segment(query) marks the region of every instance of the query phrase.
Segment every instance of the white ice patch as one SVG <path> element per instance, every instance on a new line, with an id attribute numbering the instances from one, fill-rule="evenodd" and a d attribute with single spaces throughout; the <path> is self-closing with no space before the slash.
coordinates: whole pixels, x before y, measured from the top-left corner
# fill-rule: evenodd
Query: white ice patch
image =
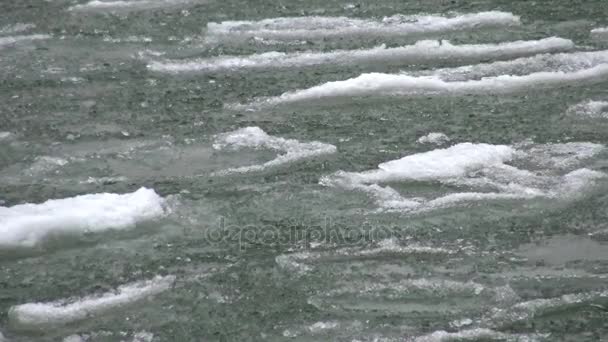
<path id="1" fill-rule="evenodd" d="M 403 73 L 412 76 L 428 76 L 437 77 L 445 81 L 458 81 L 477 80 L 504 75 L 519 75 L 519 76 L 542 72 L 556 72 L 571 73 L 588 69 L 603 65 L 608 64 L 608 50 L 600 50 L 598 51 L 581 51 L 564 53 L 548 54 L 541 54 L 530 57 L 523 57 L 507 61 L 500 61 L 462 66 L 419 71 L 415 71 Z"/>
<path id="2" fill-rule="evenodd" d="M 599 40 L 603 40 L 608 39 L 608 27 L 604 27 L 602 28 L 598 28 L 592 29 L 590 33 L 592 38 Z"/>
<path id="3" fill-rule="evenodd" d="M 4 47 L 14 45 L 23 42 L 39 40 L 43 40 L 51 38 L 52 36 L 44 34 L 35 34 L 33 35 L 10 36 L 4 37 L 0 37 L 0 50 Z"/>
<path id="4" fill-rule="evenodd" d="M 571 107 L 567 110 L 567 114 L 578 117 L 582 118 L 595 119 L 608 119 L 608 101 L 598 101 L 590 100 L 575 105 Z"/>
<path id="5" fill-rule="evenodd" d="M 423 144 L 431 144 L 440 145 L 446 143 L 450 141 L 450 138 L 446 135 L 442 133 L 438 132 L 431 132 L 424 136 L 420 137 L 417 141 L 418 143 Z"/>
<path id="6" fill-rule="evenodd" d="M 380 164 L 378 169 L 362 172 L 348 172 L 340 171 L 330 176 L 323 177 L 319 182 L 323 185 L 364 192 L 375 199 L 381 210 L 415 212 L 436 209 L 476 201 L 503 199 L 528 199 L 538 197 L 558 199 L 571 199 L 582 194 L 595 181 L 606 174 L 584 168 L 575 169 L 579 164 L 603 151 L 605 146 L 589 143 L 575 143 L 538 145 L 522 144 L 517 148 L 504 145 L 461 143 L 448 148 L 410 155 L 399 159 Z M 407 197 L 389 186 L 380 186 L 384 183 L 397 182 L 422 182 L 438 182 L 448 185 L 473 189 L 473 192 L 457 192 L 424 197 Z M 510 164 L 529 166 L 529 169 L 518 168 Z"/>
<path id="7" fill-rule="evenodd" d="M 164 201 L 154 190 L 141 188 L 135 192 L 124 194 L 104 193 L 83 195 L 65 199 L 49 200 L 40 204 L 24 204 L 11 207 L 0 207 L 0 248 L 22 248 L 33 247 L 41 243 L 47 238 L 57 235 L 77 235 L 88 232 L 99 232 L 111 229 L 126 229 L 134 226 L 138 223 L 154 219 L 164 215 L 166 211 L 163 207 Z"/>
<path id="8" fill-rule="evenodd" d="M 124 1 L 120 0 L 116 1 L 106 1 L 94 0 L 86 3 L 73 6 L 68 8 L 69 11 L 105 10 L 114 10 L 125 9 L 142 8 L 142 9 L 163 7 L 170 6 L 191 1 L 192 0 L 134 0 Z"/>
<path id="9" fill-rule="evenodd" d="M 494 11 L 486 12 L 462 14 L 452 16 L 432 15 L 414 15 L 410 16 L 396 15 L 379 20 L 371 19 L 357 19 L 345 17 L 321 17 L 317 16 L 305 17 L 287 17 L 266 19 L 258 21 L 229 21 L 218 23 L 207 23 L 207 33 L 211 41 L 228 41 L 238 38 L 252 38 L 256 37 L 285 40 L 353 36 L 393 36 L 429 34 L 454 31 L 510 26 L 520 24 L 520 18 L 510 13 Z"/>
<path id="10" fill-rule="evenodd" d="M 505 59 L 542 53 L 568 50 L 574 48 L 574 43 L 570 40 L 554 37 L 539 40 L 507 42 L 496 44 L 487 44 L 453 45 L 448 41 L 424 40 L 408 46 L 389 48 L 383 45 L 372 49 L 348 50 L 340 50 L 328 52 L 297 52 L 293 53 L 271 52 L 246 56 L 227 56 L 181 61 L 173 60 L 151 62 L 147 67 L 152 71 L 169 73 L 198 72 L 243 71 L 257 69 L 281 69 L 299 67 L 307 67 L 328 64 L 351 65 L 386 63 L 396 63 L 401 65 L 419 63 L 427 64 L 444 61 L 475 61 L 487 59 Z"/>
<path id="11" fill-rule="evenodd" d="M 399 97 L 434 96 L 454 96 L 496 94 L 510 94 L 539 89 L 569 86 L 579 84 L 591 84 L 601 82 L 608 79 L 608 62 L 591 68 L 570 72 L 555 71 L 551 72 L 538 72 L 521 76 L 503 75 L 483 78 L 478 80 L 456 81 L 445 81 L 435 76 L 422 76 L 418 77 L 402 74 L 368 73 L 347 80 L 330 82 L 302 90 L 291 91 L 275 97 L 255 101 L 247 107 L 255 108 L 266 105 L 274 105 L 305 102 L 311 104 L 317 103 L 321 100 L 344 99 L 349 99 L 353 97 L 382 97 L 395 96 Z"/>
<path id="12" fill-rule="evenodd" d="M 336 153 L 336 147 L 332 145 L 314 141 L 313 142 L 303 143 L 296 140 L 270 136 L 261 129 L 257 127 L 247 127 L 230 132 L 221 134 L 217 136 L 213 147 L 218 150 L 230 149 L 231 150 L 239 150 L 244 148 L 276 150 L 274 151 L 285 152 L 272 160 L 262 164 L 226 169 L 215 173 L 218 175 L 222 175 L 260 171 L 273 167 L 281 166 L 287 164 L 324 155 Z"/>
<path id="13" fill-rule="evenodd" d="M 19 327 L 44 327 L 63 325 L 97 316 L 165 291 L 171 288 L 175 280 L 174 276 L 157 276 L 153 279 L 122 285 L 113 291 L 105 293 L 99 296 L 89 296 L 81 298 L 73 298 L 44 303 L 31 303 L 14 306 L 9 309 L 8 316 L 11 325 Z"/>

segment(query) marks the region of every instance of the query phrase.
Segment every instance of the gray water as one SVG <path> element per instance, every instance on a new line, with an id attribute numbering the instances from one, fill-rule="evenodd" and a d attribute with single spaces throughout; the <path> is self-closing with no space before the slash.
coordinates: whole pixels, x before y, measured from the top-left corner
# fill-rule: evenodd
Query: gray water
<path id="1" fill-rule="evenodd" d="M 133 0 L 111 7 L 72 7 L 86 1 L 28 0 L 0 2 L 0 133 L 0 256 L 0 341 L 72 341 L 582 341 L 608 341 L 608 272 L 607 183 L 608 105 L 589 106 L 588 101 L 608 101 L 608 75 L 600 73 L 608 58 L 589 61 L 576 53 L 608 49 L 608 37 L 590 30 L 608 26 L 605 1 L 380 1 L 151 1 L 135 5 Z M 546 52 L 566 54 L 562 59 L 520 52 L 512 56 L 471 54 L 466 58 L 434 58 L 426 49 L 410 60 L 332 61 L 330 57 L 318 65 L 272 65 L 249 69 L 239 66 L 214 71 L 162 72 L 151 69 L 152 64 L 271 52 L 317 52 L 407 46 L 424 39 L 444 39 L 455 45 L 538 40 L 553 36 L 571 40 L 576 46 Z M 214 37 L 206 30 L 209 22 L 312 16 L 375 19 L 395 15 L 475 13 L 498 10 L 522 17 L 520 25 L 492 25 L 417 34 L 351 34 L 316 36 L 308 31 L 315 23 L 302 22 L 303 37 Z M 365 93 L 329 93 L 295 102 L 272 101 L 283 93 L 372 73 L 442 76 L 445 81 L 482 81 L 495 76 L 551 73 L 557 82 L 527 80 L 505 88 L 489 82 L 476 90 L 457 88 L 448 91 L 420 89 L 420 78 L 399 94 L 381 92 L 374 79 Z M 338 172 L 358 173 L 377 169 L 382 162 L 466 143 L 504 145 L 515 154 L 490 163 L 497 153 L 490 153 L 478 164 L 468 162 L 463 173 L 445 176 L 459 161 L 475 159 L 478 144 L 445 160 L 431 154 L 439 165 L 407 164 L 399 178 L 346 185 Z M 24 303 L 72 301 L 113 293 L 122 285 L 168 275 L 171 285 L 161 291 L 99 310 L 85 305 L 77 319 L 55 320 L 59 311 L 42 311 L 26 325 L 14 309 Z M 164 213 L 114 228 L 111 219 L 130 219 L 132 202 L 104 209 L 102 203 L 87 212 L 73 203 L 41 213 L 30 210 L 9 211 L 18 205 L 99 193 L 128 194 L 144 187 L 156 191 Z M 225 170 L 262 164 L 290 151 L 268 145 L 253 148 L 217 148 L 223 134 L 247 127 L 258 127 L 272 137 L 336 146 L 327 151 L 240 173 Z M 30 245 L 15 237 L 25 229 L 50 231 Z M 436 144 L 416 141 L 431 132 L 441 132 L 450 139 Z M 574 81 L 569 73 L 594 68 L 589 76 Z M 465 193 L 474 197 L 451 202 L 437 202 Z M 390 203 L 382 195 L 393 189 L 398 198 Z M 80 211 L 83 215 L 71 221 L 65 218 Z"/>

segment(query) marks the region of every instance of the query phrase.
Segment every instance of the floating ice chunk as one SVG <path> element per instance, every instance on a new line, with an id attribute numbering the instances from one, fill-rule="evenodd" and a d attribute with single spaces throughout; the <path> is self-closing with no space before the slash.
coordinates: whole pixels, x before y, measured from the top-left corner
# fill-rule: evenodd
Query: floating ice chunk
<path id="1" fill-rule="evenodd" d="M 520 18 L 510 13 L 494 11 L 477 13 L 461 14 L 452 16 L 430 15 L 419 15 L 409 16 L 397 15 L 380 20 L 368 19 L 358 19 L 343 17 L 321 17 L 317 16 L 305 17 L 287 17 L 266 19 L 258 21 L 229 21 L 218 23 L 207 23 L 207 33 L 211 40 L 220 40 L 225 41 L 237 38 L 251 38 L 256 37 L 289 40 L 296 39 L 310 39 L 328 37 L 359 36 L 393 36 L 429 34 L 444 32 L 478 29 L 492 27 L 500 27 L 516 25 L 520 25 Z"/>
<path id="2" fill-rule="evenodd" d="M 605 27 L 601 28 L 596 28 L 591 30 L 591 37 L 598 40 L 603 40 L 608 39 L 608 27 Z"/>
<path id="3" fill-rule="evenodd" d="M 97 316 L 141 300 L 148 297 L 156 295 L 171 288 L 175 280 L 175 276 L 157 276 L 152 279 L 119 286 L 116 290 L 97 296 L 89 296 L 81 298 L 74 298 L 44 303 L 31 303 L 14 306 L 9 309 L 8 316 L 10 324 L 17 327 L 32 328 L 45 328 L 49 326 L 59 326 Z"/>
<path id="4" fill-rule="evenodd" d="M 86 3 L 72 6 L 67 9 L 70 11 L 103 10 L 112 10 L 125 9 L 138 8 L 145 9 L 171 6 L 177 4 L 188 2 L 193 0 L 134 0 L 124 1 L 120 0 L 114 1 L 107 1 L 93 0 Z"/>
<path id="5" fill-rule="evenodd" d="M 608 63 L 608 50 L 602 50 L 598 51 L 580 51 L 564 53 L 548 54 L 541 54 L 530 57 L 524 57 L 506 61 L 500 61 L 456 67 L 407 72 L 406 74 L 412 76 L 429 76 L 438 77 L 445 81 L 456 81 L 477 80 L 489 77 L 494 77 L 504 75 L 526 75 L 539 72 L 559 72 L 570 73 L 591 68 Z"/>
<path id="6" fill-rule="evenodd" d="M 450 141 L 450 138 L 446 135 L 442 133 L 436 132 L 431 132 L 424 136 L 420 137 L 417 141 L 418 143 L 425 144 L 431 144 L 440 145 L 442 144 Z"/>
<path id="7" fill-rule="evenodd" d="M 0 37 L 0 49 L 4 48 L 3 47 L 16 44 L 20 42 L 39 40 L 50 39 L 52 36 L 44 34 L 35 34 L 33 35 L 12 36 L 4 37 Z"/>
<path id="8" fill-rule="evenodd" d="M 410 155 L 400 159 L 380 164 L 378 169 L 355 173 L 340 171 L 330 176 L 323 177 L 320 181 L 322 185 L 364 192 L 372 196 L 383 210 L 392 210 L 417 212 L 452 206 L 467 202 L 502 199 L 528 199 L 539 197 L 558 199 L 574 199 L 584 194 L 586 189 L 597 180 L 606 177 L 604 173 L 583 168 L 571 170 L 604 150 L 605 146 L 591 143 L 574 143 L 535 145 L 531 146 L 524 144 L 517 149 L 512 146 L 463 143 L 448 148 Z M 451 185 L 476 189 L 481 191 L 448 193 L 435 198 L 406 197 L 389 186 L 381 186 L 382 183 L 399 182 L 404 181 L 436 181 Z M 520 163 L 541 168 L 533 171 L 517 168 L 506 163 Z"/>
<path id="9" fill-rule="evenodd" d="M 608 119 L 608 101 L 598 101 L 590 100 L 575 105 L 571 107 L 567 110 L 567 114 L 580 117 L 580 118 L 599 119 Z"/>
<path id="10" fill-rule="evenodd" d="M 408 64 L 413 63 L 430 63 L 448 60 L 453 61 L 471 61 L 487 59 L 511 58 L 540 53 L 568 50 L 574 48 L 574 43 L 570 40 L 554 37 L 539 40 L 507 42 L 497 44 L 453 45 L 448 41 L 423 40 L 413 45 L 393 48 L 382 46 L 370 49 L 350 50 L 341 50 L 326 52 L 315 52 L 311 51 L 291 53 L 271 52 L 246 56 L 227 56 L 190 60 L 171 60 L 151 62 L 148 66 L 151 71 L 174 73 L 199 71 L 200 72 L 239 71 L 255 69 L 272 69 L 306 67 L 328 64 L 351 65 L 386 63 Z"/>
<path id="11" fill-rule="evenodd" d="M 51 236 L 60 235 L 77 235 L 87 232 L 99 232 L 111 229 L 124 229 L 132 227 L 138 223 L 157 218 L 165 214 L 163 206 L 164 200 L 152 189 L 141 188 L 135 192 L 124 194 L 103 193 L 83 195 L 65 199 L 49 200 L 40 204 L 24 204 L 11 207 L 0 207 L 0 248 L 8 248 L 31 247 L 38 245 Z"/>
<path id="12" fill-rule="evenodd" d="M 216 174 L 223 175 L 237 173 L 243 173 L 264 170 L 268 168 L 279 166 L 298 161 L 336 152 L 336 147 L 332 145 L 319 142 L 313 142 L 303 143 L 296 140 L 270 136 L 261 129 L 257 127 L 246 127 L 235 131 L 221 134 L 217 136 L 213 147 L 218 150 L 228 149 L 237 150 L 244 148 L 262 149 L 261 148 L 285 152 L 285 154 L 280 155 L 276 158 L 263 164 L 232 168 L 220 171 Z"/>
<path id="13" fill-rule="evenodd" d="M 253 108 L 265 105 L 274 105 L 307 102 L 307 104 L 322 103 L 318 100 L 345 99 L 355 97 L 381 97 L 396 96 L 400 97 L 433 96 L 453 96 L 495 94 L 507 94 L 516 93 L 528 90 L 566 86 L 574 84 L 592 84 L 608 79 L 608 63 L 590 68 L 572 72 L 539 72 L 521 76 L 504 75 L 483 78 L 479 80 L 457 81 L 448 82 L 434 76 L 424 76 L 418 77 L 400 74 L 367 73 L 348 80 L 330 82 L 306 89 L 287 92 L 282 95 L 254 102 L 247 107 Z"/>

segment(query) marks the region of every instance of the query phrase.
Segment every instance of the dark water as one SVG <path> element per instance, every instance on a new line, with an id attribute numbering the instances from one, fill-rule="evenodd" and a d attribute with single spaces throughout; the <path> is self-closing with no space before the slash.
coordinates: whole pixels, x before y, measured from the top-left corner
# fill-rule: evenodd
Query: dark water
<path id="1" fill-rule="evenodd" d="M 414 63 L 330 63 L 314 66 L 212 72 L 160 73 L 146 67 L 150 62 L 269 52 L 328 51 L 414 44 L 419 39 L 449 39 L 452 44 L 490 44 L 555 36 L 571 40 L 577 45 L 565 54 L 606 49 L 606 39 L 589 34 L 592 29 L 608 26 L 605 1 L 389 1 L 363 2 L 313 1 L 153 1 L 137 6 L 71 9 L 77 1 L 29 0 L 0 2 L 0 39 L 38 34 L 51 36 L 0 44 L 0 132 L 7 132 L 0 140 L 0 199 L 5 207 L 95 193 L 129 193 L 146 186 L 163 197 L 166 214 L 125 229 L 49 236 L 35 246 L 0 248 L 0 331 L 8 341 L 343 341 L 597 341 L 608 340 L 608 247 L 606 181 L 602 176 L 607 167 L 608 122 L 601 109 L 588 116 L 575 104 L 608 100 L 608 77 L 572 81 L 563 74 L 563 83 L 546 86 L 543 82 L 506 93 L 494 91 L 440 95 L 346 97 L 332 100 L 310 98 L 300 103 L 254 108 L 233 106 L 371 72 L 421 74 L 471 63 L 470 81 L 493 76 L 553 72 L 576 67 L 578 56 L 565 63 L 533 59 L 506 72 L 490 66 L 486 74 L 475 75 L 475 64 L 493 62 L 495 58 L 449 59 Z M 497 10 L 521 16 L 521 25 L 477 28 L 420 35 L 375 35 L 301 38 L 276 43 L 269 39 L 208 39 L 207 22 L 307 16 L 375 18 L 397 14 L 441 13 L 473 13 Z M 520 186 L 541 191 L 543 195 L 496 196 L 435 206 L 422 200 L 420 210 L 397 210 L 383 202 L 374 191 L 318 184 L 321 178 L 342 170 L 350 173 L 376 169 L 380 163 L 465 142 L 507 145 L 525 154 L 448 179 L 437 176 L 382 181 L 406 199 L 434 199 L 459 193 L 489 193 L 501 186 Z M 19 325 L 8 311 L 16 305 L 109 293 L 119 286 L 159 275 L 176 276 L 169 290 L 64 323 Z M 235 150 L 213 148 L 216 135 L 249 126 L 259 127 L 271 136 L 335 145 L 337 152 L 318 155 L 251 172 L 224 174 L 221 170 L 268 162 L 281 153 L 268 148 Z M 416 142 L 430 132 L 443 132 L 451 141 L 439 146 Z M 593 182 L 565 176 L 580 169 L 596 172 Z M 8 227 L 19 219 L 0 211 L 0 226 Z M 441 160 L 439 170 L 450 169 L 457 161 Z M 426 169 L 424 164 L 415 164 L 411 173 Z"/>

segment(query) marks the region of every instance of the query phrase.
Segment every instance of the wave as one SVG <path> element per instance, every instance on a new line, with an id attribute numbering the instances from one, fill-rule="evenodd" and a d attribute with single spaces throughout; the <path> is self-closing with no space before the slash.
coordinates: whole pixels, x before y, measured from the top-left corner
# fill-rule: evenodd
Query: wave
<path id="1" fill-rule="evenodd" d="M 397 36 L 434 33 L 509 26 L 520 24 L 520 18 L 511 13 L 494 11 L 476 13 L 458 14 L 453 16 L 431 15 L 414 15 L 410 16 L 396 15 L 379 20 L 369 19 L 359 19 L 344 17 L 322 17 L 318 16 L 300 17 L 285 17 L 265 19 L 258 21 L 229 21 L 207 24 L 207 34 L 210 40 L 216 40 L 227 41 L 238 38 L 258 38 L 287 40 L 300 39 L 310 39 L 328 37 L 359 36 Z"/>
<path id="2" fill-rule="evenodd" d="M 246 56 L 227 56 L 183 61 L 179 60 L 157 61 L 152 62 L 147 66 L 152 71 L 169 73 L 200 72 L 240 71 L 264 69 L 281 69 L 299 67 L 308 67 L 328 64 L 353 65 L 383 63 L 410 64 L 427 64 L 445 61 L 474 61 L 488 59 L 505 59 L 541 53 L 562 51 L 574 48 L 574 43 L 569 40 L 555 37 L 538 40 L 506 42 L 497 44 L 476 44 L 454 45 L 447 41 L 424 40 L 408 46 L 389 48 L 383 45 L 372 49 L 342 50 L 327 52 L 299 52 L 293 53 L 271 52 Z"/>
<path id="3" fill-rule="evenodd" d="M 503 199 L 528 199 L 541 197 L 553 199 L 574 199 L 598 179 L 605 177 L 604 173 L 583 168 L 576 169 L 580 163 L 593 157 L 604 150 L 604 146 L 590 143 L 576 143 L 514 146 L 462 143 L 448 148 L 415 154 L 380 164 L 377 169 L 361 172 L 348 172 L 340 171 L 330 176 L 323 177 L 320 181 L 322 185 L 367 193 L 375 199 L 381 210 L 413 212 L 425 211 L 452 206 L 468 202 Z M 448 185 L 479 190 L 471 192 L 444 193 L 435 198 L 414 197 L 408 198 L 389 186 L 380 186 L 384 183 L 397 182 L 439 182 Z M 509 164 L 536 165 L 537 169 L 521 169 Z"/>
<path id="4" fill-rule="evenodd" d="M 124 229 L 132 227 L 138 223 L 154 219 L 165 215 L 164 200 L 152 189 L 141 188 L 135 192 L 124 194 L 103 193 L 83 195 L 65 199 L 49 200 L 40 204 L 23 204 L 10 207 L 0 207 L 0 248 L 27 248 L 36 246 L 53 236 L 60 235 L 77 235 L 87 232 L 99 232 L 111 229 Z"/>
<path id="5" fill-rule="evenodd" d="M 141 281 L 120 286 L 114 290 L 97 296 L 89 296 L 81 298 L 73 298 L 44 303 L 29 303 L 11 307 L 8 312 L 9 323 L 13 326 L 21 328 L 42 328 L 63 325 L 97 316 L 155 295 L 170 289 L 175 281 L 175 276 L 157 276 L 149 280 Z"/>
<path id="6" fill-rule="evenodd" d="M 568 294 L 557 297 L 536 299 L 518 303 L 507 309 L 496 309 L 483 320 L 485 324 L 499 328 L 504 329 L 518 322 L 526 321 L 552 313 L 587 304 L 590 305 L 599 305 L 598 302 L 604 303 L 608 302 L 608 291 L 592 291 L 590 292 Z"/>
<path id="7" fill-rule="evenodd" d="M 252 109 L 262 106 L 307 102 L 311 104 L 318 103 L 323 100 L 348 99 L 355 97 L 377 97 L 454 96 L 494 94 L 507 94 L 523 92 L 531 90 L 569 86 L 577 84 L 589 84 L 598 83 L 608 79 L 608 63 L 590 68 L 572 72 L 555 71 L 551 72 L 539 72 L 521 76 L 503 75 L 483 78 L 479 80 L 455 81 L 447 82 L 436 76 L 422 76 L 418 77 L 402 74 L 367 73 L 348 80 L 331 82 L 305 89 L 287 92 L 279 96 L 259 100 L 244 106 Z"/>
<path id="8" fill-rule="evenodd" d="M 440 247 L 435 247 L 413 244 L 402 246 L 394 239 L 385 239 L 378 242 L 376 246 L 370 249 L 350 248 L 345 248 L 329 251 L 307 251 L 288 254 L 283 254 L 276 257 L 275 260 L 279 268 L 301 275 L 313 270 L 313 266 L 308 265 L 313 262 L 326 261 L 352 260 L 365 258 L 368 259 L 388 255 L 398 255 L 402 256 L 415 255 L 419 258 L 426 256 L 448 256 L 458 253 L 456 251 Z"/>
<path id="9" fill-rule="evenodd" d="M 336 147 L 332 145 L 314 141 L 305 143 L 300 142 L 294 139 L 287 139 L 271 136 L 258 127 L 246 127 L 234 131 L 221 134 L 217 136 L 213 146 L 217 150 L 239 150 L 245 148 L 276 150 L 274 151 L 285 152 L 272 160 L 262 164 L 226 169 L 215 173 L 215 175 L 225 175 L 261 171 L 271 168 L 323 155 L 332 154 L 336 152 Z"/>

